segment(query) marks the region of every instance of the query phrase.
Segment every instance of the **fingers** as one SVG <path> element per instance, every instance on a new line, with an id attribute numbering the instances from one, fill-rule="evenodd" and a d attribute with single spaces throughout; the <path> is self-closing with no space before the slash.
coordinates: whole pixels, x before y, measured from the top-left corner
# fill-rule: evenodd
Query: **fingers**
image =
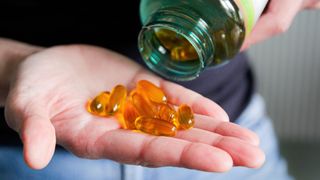
<path id="1" fill-rule="evenodd" d="M 220 121 L 229 121 L 229 118 L 227 114 L 219 105 L 215 103 L 211 100 L 195 92 L 184 87 L 168 81 L 161 81 L 160 85 L 168 97 L 168 98 L 170 102 L 171 103 L 175 105 L 186 104 L 190 106 L 194 112 L 194 113 L 206 115 L 214 118 Z"/>
<path id="2" fill-rule="evenodd" d="M 232 158 L 235 166 L 243 166 L 251 168 L 257 168 L 261 166 L 265 160 L 265 155 L 258 147 L 240 139 L 232 137 L 224 136 L 207 131 L 195 128 L 185 131 L 179 131 L 177 137 L 179 138 L 193 142 L 197 142 L 206 144 L 211 145 L 222 150 L 228 153 Z"/>
<path id="3" fill-rule="evenodd" d="M 253 145 L 258 146 L 259 144 L 259 137 L 253 132 L 236 124 L 227 122 L 223 122 L 207 116 L 199 115 L 195 115 L 195 127 L 200 129 L 219 134 L 223 136 L 226 136 L 238 138 L 243 140 Z"/>
<path id="4" fill-rule="evenodd" d="M 40 169 L 44 168 L 48 164 L 52 157 L 55 149 L 56 141 L 55 134 L 55 130 L 48 117 L 42 115 L 38 115 L 34 114 L 29 116 L 24 119 L 20 134 L 24 147 L 24 159 L 28 166 L 34 169 Z"/>
<path id="5" fill-rule="evenodd" d="M 154 136 L 123 130 L 116 130 L 107 132 L 97 140 L 93 149 L 94 153 L 99 155 L 100 157 L 107 158 L 126 163 L 155 167 L 164 166 L 177 166 L 206 171 L 219 172 L 223 172 L 229 170 L 232 166 L 232 160 L 229 154 L 218 148 L 208 145 L 200 143 L 194 143 L 187 141 L 170 137 Z"/>
<path id="6" fill-rule="evenodd" d="M 253 30 L 249 36 L 245 41 L 243 45 L 242 50 L 246 49 L 252 45 L 265 40 L 271 37 L 282 33 L 287 31 L 291 24 L 295 16 L 301 8 L 302 4 L 301 0 L 294 1 L 290 0 L 282 0 L 280 1 L 276 0 L 272 0 L 265 14 L 262 15 L 259 19 Z"/>
<path id="7" fill-rule="evenodd" d="M 224 137 L 220 142 L 219 140 L 217 143 L 213 145 L 224 150 L 230 154 L 233 160 L 235 166 L 244 166 L 250 168 L 258 168 L 262 166 L 265 161 L 265 154 L 257 147 L 246 143 L 235 138 Z"/>

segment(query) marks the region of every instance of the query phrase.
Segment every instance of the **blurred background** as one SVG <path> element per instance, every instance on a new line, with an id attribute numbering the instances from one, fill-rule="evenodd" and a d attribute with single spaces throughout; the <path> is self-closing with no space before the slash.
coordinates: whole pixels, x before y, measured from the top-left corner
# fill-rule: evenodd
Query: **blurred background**
<path id="1" fill-rule="evenodd" d="M 282 153 L 288 160 L 290 173 L 298 179 L 305 180 L 315 180 L 320 178 L 320 112 L 320 20 L 320 11 L 305 11 L 298 15 L 288 32 L 284 34 L 250 48 L 249 52 L 258 80 L 258 90 L 265 98 L 269 114 L 273 120 L 276 131 L 280 140 L 280 145 Z"/>

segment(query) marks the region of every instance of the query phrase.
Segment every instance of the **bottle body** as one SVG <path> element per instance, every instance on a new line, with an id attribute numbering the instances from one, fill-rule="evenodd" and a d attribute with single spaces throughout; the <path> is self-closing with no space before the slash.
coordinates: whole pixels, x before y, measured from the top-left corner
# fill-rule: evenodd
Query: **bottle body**
<path id="1" fill-rule="evenodd" d="M 139 36 L 138 43 L 140 52 L 145 62 L 152 70 L 169 79 L 176 80 L 190 80 L 196 78 L 207 66 L 217 66 L 225 63 L 238 52 L 246 36 L 252 28 L 252 24 L 254 20 L 251 14 L 247 12 L 243 13 L 242 11 L 254 8 L 253 4 L 245 6 L 238 0 L 238 2 L 230 0 L 142 0 L 140 6 L 140 14 L 143 26 Z M 262 1 L 266 4 L 267 0 L 257 0 Z"/>

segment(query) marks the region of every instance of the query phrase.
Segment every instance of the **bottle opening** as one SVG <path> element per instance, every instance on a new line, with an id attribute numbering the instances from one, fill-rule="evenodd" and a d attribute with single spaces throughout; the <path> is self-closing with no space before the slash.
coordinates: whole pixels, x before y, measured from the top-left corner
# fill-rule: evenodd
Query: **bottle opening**
<path id="1" fill-rule="evenodd" d="M 139 48 L 140 52 L 146 63 L 152 70 L 168 79 L 177 80 L 189 80 L 193 79 L 197 77 L 204 67 L 203 59 L 200 48 L 197 45 L 195 41 L 191 38 L 173 28 L 157 25 L 159 26 L 152 26 L 144 27 L 141 32 L 139 36 Z"/>

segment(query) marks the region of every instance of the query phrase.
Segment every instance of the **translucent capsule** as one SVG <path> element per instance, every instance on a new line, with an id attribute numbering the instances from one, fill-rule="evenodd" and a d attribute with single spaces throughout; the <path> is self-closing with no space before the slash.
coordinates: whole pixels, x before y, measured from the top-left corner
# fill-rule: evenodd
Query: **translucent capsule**
<path id="1" fill-rule="evenodd" d="M 110 93 L 108 92 L 102 92 L 91 101 L 89 101 L 87 108 L 87 110 L 91 113 L 95 115 L 102 116 L 106 116 L 108 115 L 107 110 L 108 105 L 109 101 Z"/>
<path id="2" fill-rule="evenodd" d="M 90 113 L 105 117 L 112 116 L 116 118 L 121 126 L 125 129 L 136 130 L 158 136 L 175 136 L 177 129 L 188 129 L 194 126 L 194 120 L 191 108 L 186 105 L 181 105 L 177 112 L 174 107 L 168 103 L 165 94 L 161 89 L 150 82 L 145 80 L 143 80 L 138 82 L 137 87 L 131 91 L 127 98 L 127 89 L 121 85 L 114 87 L 111 93 L 107 92 L 103 92 L 101 93 L 91 101 L 88 102 L 87 109 Z"/>
<path id="3" fill-rule="evenodd" d="M 138 93 L 134 93 L 131 98 L 134 106 L 137 110 L 138 112 L 141 116 L 150 117 L 156 117 L 156 111 L 157 113 L 156 107 L 153 103 L 146 98 L 140 94 Z"/>
<path id="4" fill-rule="evenodd" d="M 156 35 L 161 44 L 167 49 L 170 50 L 174 47 L 180 42 L 178 38 L 176 38 L 176 33 L 172 31 L 164 29 L 162 29 L 157 31 L 156 30 Z"/>
<path id="5" fill-rule="evenodd" d="M 139 117 L 139 113 L 138 112 L 131 101 L 127 101 L 124 107 L 123 117 L 124 119 L 125 129 L 132 129 L 130 130 L 136 129 L 135 124 L 135 120 Z"/>
<path id="6" fill-rule="evenodd" d="M 167 121 L 159 119 L 153 118 L 144 117 L 140 117 L 136 120 L 135 124 L 136 128 L 141 131 L 146 133 L 158 136 L 175 136 L 177 131 L 177 128 L 171 123 Z"/>
<path id="7" fill-rule="evenodd" d="M 194 119 L 194 115 L 191 108 L 188 106 L 184 104 L 180 106 L 179 105 L 178 112 L 178 119 L 179 123 L 178 128 L 181 129 L 189 129 L 193 127 L 195 122 Z"/>
<path id="8" fill-rule="evenodd" d="M 189 41 L 184 37 L 180 35 L 173 31 L 165 29 L 161 29 L 156 31 L 156 35 L 159 41 L 166 49 L 170 51 L 170 55 L 172 60 L 179 61 L 185 61 L 196 60 L 198 59 L 198 55 L 195 49 Z"/>
<path id="9" fill-rule="evenodd" d="M 122 107 L 125 102 L 127 95 L 127 90 L 124 86 L 120 85 L 116 85 L 118 86 L 114 87 L 110 95 L 108 108 L 107 109 L 108 114 L 112 115 L 119 111 Z"/>
<path id="10" fill-rule="evenodd" d="M 131 98 L 132 100 L 133 95 L 137 93 L 138 93 L 136 89 L 132 89 L 134 90 L 131 90 L 129 94 L 129 98 Z"/>
<path id="11" fill-rule="evenodd" d="M 192 46 L 193 45 L 186 45 L 184 46 L 178 46 L 171 49 L 170 55 L 172 60 L 179 61 L 185 61 L 196 60 L 198 58 L 198 54 L 197 53 Z"/>
<path id="12" fill-rule="evenodd" d="M 167 100 L 167 99 L 164 93 L 161 89 L 150 82 L 146 80 L 142 80 L 137 83 L 137 92 L 145 96 L 151 100 L 152 101 L 158 103 L 166 102 Z"/>
<path id="13" fill-rule="evenodd" d="M 176 112 L 172 106 L 168 104 L 167 104 L 162 103 L 157 105 L 158 107 L 158 113 L 157 111 L 158 116 L 156 116 L 160 119 L 165 120 L 175 125 L 179 125 L 177 123 L 177 116 Z"/>

